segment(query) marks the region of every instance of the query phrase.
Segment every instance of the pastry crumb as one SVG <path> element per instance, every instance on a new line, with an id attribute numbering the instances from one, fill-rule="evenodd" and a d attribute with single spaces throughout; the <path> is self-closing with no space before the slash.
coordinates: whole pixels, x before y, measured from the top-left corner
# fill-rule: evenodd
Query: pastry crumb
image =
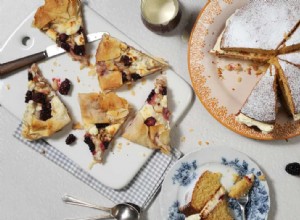
<path id="1" fill-rule="evenodd" d="M 11 86 L 10 88 L 10 84 L 6 84 L 6 89 L 9 90 L 10 90 Z"/>
<path id="2" fill-rule="evenodd" d="M 80 83 L 81 81 L 79 77 L 77 75 L 77 82 Z"/>
<path id="3" fill-rule="evenodd" d="M 242 77 L 239 76 L 237 79 L 237 82 L 241 82 L 242 81 Z"/>
<path id="4" fill-rule="evenodd" d="M 198 145 L 202 145 L 202 141 L 198 141 Z"/>
<path id="5" fill-rule="evenodd" d="M 266 176 L 265 175 L 261 175 L 257 177 L 260 179 L 258 180 L 265 181 L 266 180 Z"/>
<path id="6" fill-rule="evenodd" d="M 235 91 L 235 88 L 232 88 L 232 91 Z"/>
<path id="7" fill-rule="evenodd" d="M 131 95 L 133 96 L 137 95 L 136 94 L 134 90 L 131 90 Z"/>
<path id="8" fill-rule="evenodd" d="M 185 136 L 182 136 L 180 139 L 181 142 L 185 142 L 186 138 Z"/>
<path id="9" fill-rule="evenodd" d="M 224 79 L 222 68 L 218 67 L 217 70 L 217 72 L 219 79 Z"/>
<path id="10" fill-rule="evenodd" d="M 141 79 L 141 84 L 144 85 L 146 84 L 146 78 L 145 77 Z"/>
<path id="11" fill-rule="evenodd" d="M 93 68 L 89 70 L 88 75 L 89 76 L 95 76 L 96 74 L 96 70 L 97 69 Z"/>
<path id="12" fill-rule="evenodd" d="M 58 64 L 56 60 L 53 62 L 54 67 L 55 66 L 59 65 Z"/>
<path id="13" fill-rule="evenodd" d="M 77 122 L 75 122 L 74 124 L 73 122 L 72 129 L 75 130 L 83 130 L 83 125 L 81 123 Z"/>
<path id="14" fill-rule="evenodd" d="M 189 132 L 193 132 L 194 130 L 195 129 L 191 128 L 190 127 Z"/>
<path id="15" fill-rule="evenodd" d="M 207 141 L 204 143 L 207 145 L 209 145 L 209 142 Z"/>

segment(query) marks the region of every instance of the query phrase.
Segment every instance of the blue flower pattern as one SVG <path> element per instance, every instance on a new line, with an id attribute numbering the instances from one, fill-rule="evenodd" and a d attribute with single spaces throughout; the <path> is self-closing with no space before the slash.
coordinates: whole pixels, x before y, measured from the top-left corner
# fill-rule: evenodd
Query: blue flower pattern
<path id="1" fill-rule="evenodd" d="M 253 168 L 249 168 L 249 164 L 245 161 L 240 161 L 237 157 L 233 160 L 227 160 L 224 156 L 221 160 L 222 164 L 233 168 L 237 171 L 240 176 L 244 176 L 248 174 L 252 173 L 256 175 L 254 185 L 249 193 L 250 199 L 247 205 L 246 209 L 246 213 L 247 219 L 256 220 L 262 220 L 266 219 L 269 209 L 269 197 L 264 185 L 259 181 L 258 176 L 262 175 L 261 171 L 257 171 Z M 174 184 L 179 183 L 180 186 L 186 186 L 190 184 L 192 180 L 196 178 L 196 173 L 195 171 L 198 167 L 195 160 L 190 163 L 186 162 L 182 163 L 180 167 L 172 178 Z M 179 201 L 175 201 L 169 210 L 168 220 L 184 220 L 185 216 L 179 212 L 180 205 Z M 228 199 L 229 207 L 234 213 L 237 219 L 241 219 L 241 211 L 239 206 L 234 199 Z"/>
<path id="2" fill-rule="evenodd" d="M 178 182 L 180 186 L 185 186 L 189 185 L 192 181 L 192 180 L 196 179 L 196 174 L 195 170 L 199 167 L 198 166 L 195 159 L 194 161 L 190 162 L 192 163 L 184 162 L 182 163 L 178 170 L 176 170 L 175 174 L 172 178 L 173 182 L 173 184 L 177 184 L 175 183 Z"/>

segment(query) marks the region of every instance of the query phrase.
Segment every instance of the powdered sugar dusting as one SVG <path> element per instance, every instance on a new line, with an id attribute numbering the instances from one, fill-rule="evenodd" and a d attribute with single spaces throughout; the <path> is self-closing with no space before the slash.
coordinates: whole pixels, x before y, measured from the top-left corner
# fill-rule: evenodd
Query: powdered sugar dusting
<path id="1" fill-rule="evenodd" d="M 300 18 L 300 6 L 299 1 L 291 0 L 286 1 L 280 0 L 270 0 L 266 1 L 251 1 L 250 3 L 239 9 L 232 15 L 225 30 L 221 45 L 222 49 L 231 48 L 245 48 L 269 50 L 275 50 L 290 31 L 294 29 Z"/>
<path id="2" fill-rule="evenodd" d="M 264 75 L 256 85 L 252 91 L 243 107 L 242 106 L 241 112 L 245 115 L 249 117 L 258 121 L 265 122 L 271 122 L 275 121 L 276 111 L 276 92 L 274 88 L 276 76 L 275 78 L 275 68 L 272 64 L 268 69 Z"/>
<path id="3" fill-rule="evenodd" d="M 291 92 L 292 97 L 295 107 L 295 114 L 296 114 L 300 113 L 300 68 L 294 65 L 279 59 L 279 63 L 282 69 L 285 76 Z"/>
<path id="4" fill-rule="evenodd" d="M 296 65 L 299 65 L 300 67 L 300 51 L 295 52 L 286 54 L 278 55 L 278 59 L 279 58 L 283 60 L 285 60 Z M 300 43 L 300 40 L 299 41 Z"/>

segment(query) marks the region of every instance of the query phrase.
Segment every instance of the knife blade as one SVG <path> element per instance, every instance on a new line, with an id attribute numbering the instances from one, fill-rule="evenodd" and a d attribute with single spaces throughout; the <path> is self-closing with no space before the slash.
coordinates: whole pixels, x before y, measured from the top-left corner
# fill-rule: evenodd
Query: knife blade
<path id="1" fill-rule="evenodd" d="M 54 45 L 48 46 L 45 50 L 35 54 L 31 55 L 15 60 L 6 63 L 0 64 L 0 76 L 4 75 L 18 69 L 36 62 L 43 60 L 47 58 L 53 57 L 66 52 L 65 50 L 55 44 Z M 88 43 L 98 40 L 102 38 L 103 34 L 109 34 L 106 32 L 95 32 L 97 33 L 92 33 L 87 35 L 86 38 Z"/>

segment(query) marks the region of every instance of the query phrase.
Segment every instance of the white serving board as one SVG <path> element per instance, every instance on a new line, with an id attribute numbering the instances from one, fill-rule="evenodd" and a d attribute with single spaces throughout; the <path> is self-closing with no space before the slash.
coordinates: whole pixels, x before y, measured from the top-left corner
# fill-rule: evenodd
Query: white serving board
<path id="1" fill-rule="evenodd" d="M 92 160 L 92 156 L 87 145 L 83 142 L 84 130 L 72 130 L 71 124 L 47 140 L 48 143 L 55 147 L 76 163 L 103 184 L 114 189 L 120 189 L 124 187 L 129 183 L 152 154 L 154 151 L 128 141 L 119 136 L 111 144 L 111 151 L 107 156 L 104 164 L 97 164 L 90 171 L 89 166 Z M 53 77 L 62 79 L 69 78 L 73 85 L 70 95 L 66 96 L 60 96 L 70 111 L 73 122 L 81 122 L 81 117 L 77 94 L 85 92 L 99 92 L 100 90 L 96 75 L 89 75 L 90 68 L 80 69 L 80 64 L 72 60 L 66 53 L 39 63 L 39 66 L 44 76 L 51 82 Z M 49 38 L 31 25 L 34 13 L 32 13 L 15 31 L 0 50 L 0 64 L 41 51 L 53 43 Z M 25 104 L 24 100 L 27 89 L 27 67 L 1 78 L 0 79 L 0 103 L 18 118 L 21 120 L 25 109 Z M 191 103 L 193 93 L 191 88 L 184 80 L 171 70 L 167 70 L 166 74 L 168 81 L 168 102 L 170 110 L 172 113 L 171 126 L 175 124 L 185 113 Z M 111 35 L 143 51 L 146 51 L 131 40 L 102 17 L 96 13 L 87 6 L 83 6 L 84 17 L 87 33 L 92 33 L 102 31 L 108 32 Z M 154 79 L 159 75 L 157 74 L 150 76 L 144 81 L 139 81 L 130 89 L 126 86 L 115 92 L 120 96 L 126 98 L 135 111 L 142 106 L 153 86 Z M 69 133 L 73 133 L 78 139 L 76 143 L 71 146 L 65 145 L 65 140 Z M 89 44 L 88 54 L 92 54 L 92 63 L 95 63 L 94 54 L 100 41 L 96 42 Z M 27 42 L 27 46 L 22 45 L 22 39 L 26 36 L 30 37 L 30 41 Z M 159 57 L 159 53 L 154 55 Z"/>

